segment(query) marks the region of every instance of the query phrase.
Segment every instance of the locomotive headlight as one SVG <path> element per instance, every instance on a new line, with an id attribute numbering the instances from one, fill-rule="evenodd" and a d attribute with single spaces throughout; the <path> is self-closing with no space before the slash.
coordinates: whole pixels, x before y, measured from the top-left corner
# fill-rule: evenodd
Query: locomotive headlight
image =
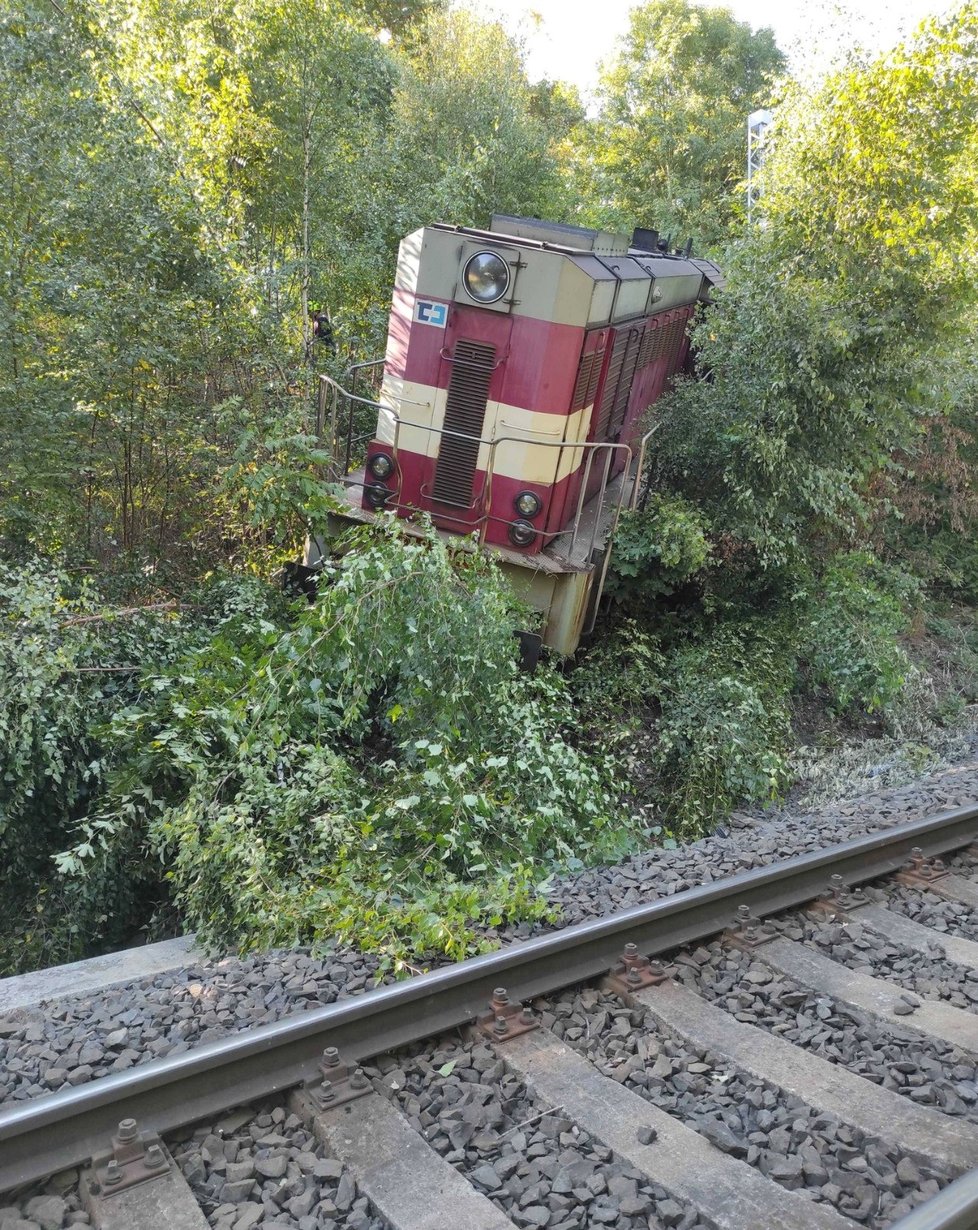
<path id="1" fill-rule="evenodd" d="M 389 497 L 393 494 L 387 487 L 380 484 L 370 484 L 365 489 L 366 498 L 371 507 L 378 510 L 384 508 Z"/>
<path id="2" fill-rule="evenodd" d="M 504 259 L 495 253 L 489 252 L 480 252 L 470 257 L 464 266 L 463 275 L 464 291 L 479 304 L 492 304 L 501 299 L 508 289 L 510 280 L 510 268 Z"/>
<path id="3" fill-rule="evenodd" d="M 516 511 L 524 518 L 531 519 L 538 515 L 542 508 L 542 501 L 537 494 L 531 491 L 523 491 L 515 497 L 514 504 Z"/>
<path id="4" fill-rule="evenodd" d="M 378 453 L 373 455 L 368 459 L 367 467 L 371 475 L 379 480 L 383 480 L 389 477 L 393 473 L 394 465 L 392 458 L 386 454 Z"/>
<path id="5" fill-rule="evenodd" d="M 527 546 L 533 541 L 536 535 L 536 531 L 530 522 L 523 520 L 517 520 L 511 524 L 509 531 L 510 540 L 517 546 Z"/>

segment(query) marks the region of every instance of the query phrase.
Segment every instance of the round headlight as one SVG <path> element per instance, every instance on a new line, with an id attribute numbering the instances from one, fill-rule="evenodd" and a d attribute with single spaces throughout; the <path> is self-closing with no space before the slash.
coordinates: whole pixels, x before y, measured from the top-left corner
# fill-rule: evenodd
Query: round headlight
<path id="1" fill-rule="evenodd" d="M 517 546 L 526 546 L 533 542 L 536 535 L 536 531 L 532 525 L 526 520 L 517 520 L 510 525 L 509 532 L 510 540 Z"/>
<path id="2" fill-rule="evenodd" d="M 368 504 L 375 509 L 380 509 L 384 507 L 388 499 L 393 494 L 387 487 L 379 484 L 370 484 L 365 489 L 365 493 Z"/>
<path id="3" fill-rule="evenodd" d="M 542 501 L 537 494 L 531 491 L 524 491 L 516 496 L 514 502 L 515 509 L 522 517 L 531 519 L 540 513 L 542 506 Z"/>
<path id="4" fill-rule="evenodd" d="M 394 464 L 392 458 L 386 454 L 381 453 L 372 455 L 367 462 L 367 467 L 371 475 L 380 480 L 388 478 L 394 472 Z"/>
<path id="5" fill-rule="evenodd" d="M 466 292 L 472 299 L 481 304 L 492 304 L 501 299 L 508 289 L 510 278 L 510 268 L 503 258 L 493 252 L 480 252 L 469 258 L 463 270 L 463 284 Z"/>

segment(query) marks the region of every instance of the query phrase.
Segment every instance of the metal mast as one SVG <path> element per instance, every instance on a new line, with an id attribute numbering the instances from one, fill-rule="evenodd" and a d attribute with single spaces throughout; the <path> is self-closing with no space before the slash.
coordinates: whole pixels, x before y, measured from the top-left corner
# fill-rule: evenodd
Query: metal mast
<path id="1" fill-rule="evenodd" d="M 747 216 L 749 222 L 758 196 L 758 190 L 755 183 L 755 177 L 762 167 L 766 151 L 766 134 L 773 120 L 773 113 L 766 109 L 759 109 L 749 115 L 747 123 Z"/>

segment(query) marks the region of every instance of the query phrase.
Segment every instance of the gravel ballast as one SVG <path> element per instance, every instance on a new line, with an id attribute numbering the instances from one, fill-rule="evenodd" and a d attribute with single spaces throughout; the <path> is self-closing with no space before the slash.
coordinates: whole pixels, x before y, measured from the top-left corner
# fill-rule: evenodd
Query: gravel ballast
<path id="1" fill-rule="evenodd" d="M 891 1026 L 885 1027 L 868 1014 L 838 1003 L 827 996 L 817 996 L 774 972 L 761 961 L 739 951 L 727 951 L 717 942 L 680 956 L 672 970 L 677 980 L 730 1012 L 736 1019 L 758 1026 L 911 1100 L 978 1123 L 978 1092 L 976 1060 L 951 1045 L 926 1038 L 909 1028 L 906 1032 Z M 912 1024 L 913 994 L 907 993 L 907 1024 Z M 801 936 L 789 924 L 784 931 L 793 940 Z"/>
<path id="2" fill-rule="evenodd" d="M 965 1011 L 978 1012 L 978 970 L 965 968 L 945 959 L 937 937 L 928 955 L 901 946 L 889 940 L 878 931 L 859 922 L 858 915 L 845 922 L 817 923 L 802 915 L 792 920 L 806 943 L 838 963 L 851 969 L 890 982 L 924 998 L 944 1001 Z"/>
<path id="3" fill-rule="evenodd" d="M 721 1150 L 757 1168 L 767 1177 L 789 1190 L 802 1190 L 861 1224 L 882 1227 L 905 1213 L 949 1181 L 947 1173 L 920 1166 L 891 1147 L 841 1122 L 837 1117 L 815 1111 L 798 1098 L 737 1071 L 732 1065 L 659 1030 L 642 1008 L 629 1008 L 612 996 L 588 989 L 553 1000 L 543 1009 L 542 1020 L 565 1042 L 586 1054 L 605 1073 L 702 1134 Z"/>
<path id="4" fill-rule="evenodd" d="M 978 943 L 978 915 L 973 908 L 960 902 L 945 900 L 933 894 L 889 882 L 885 891 L 885 905 L 918 923 L 928 927 L 938 933 L 945 933 Z M 975 878 L 974 867 L 967 868 L 968 878 Z"/>
<path id="5" fill-rule="evenodd" d="M 218 1230 L 338 1230 L 389 1230 L 389 1224 L 373 1209 L 366 1196 L 360 1194 L 354 1177 L 326 1150 L 300 1118 L 278 1105 L 227 1116 L 217 1123 L 171 1139 L 170 1149 L 196 1196 L 211 1226 Z"/>
<path id="6" fill-rule="evenodd" d="M 678 1230 L 710 1230 L 696 1212 L 624 1162 L 555 1107 L 540 1104 L 488 1045 L 478 1042 L 442 1041 L 383 1059 L 377 1067 L 366 1070 L 392 1092 L 405 1115 L 439 1153 L 503 1211 L 518 1226 L 554 1230 L 587 1230 L 598 1227 L 614 1227 L 618 1230 L 646 1230 L 650 1227 L 674 1227 Z"/>
<path id="7" fill-rule="evenodd" d="M 155 976 L 149 983 L 60 1000 L 37 1010 L 18 1009 L 0 1021 L 0 1102 L 31 1098 L 124 1070 L 148 1060 L 189 1050 L 194 1045 L 363 992 L 373 982 L 378 960 L 345 953 L 318 961 L 300 952 L 274 952 L 257 958 L 198 964 L 187 969 Z"/>
<path id="8" fill-rule="evenodd" d="M 182 970 L 95 994 L 60 999 L 34 1008 L 19 1008 L 0 1019 L 0 1103 L 40 1096 L 235 1032 L 373 988 L 377 980 L 378 959 L 348 949 L 315 958 L 300 950 L 270 953 L 258 958 L 204 961 Z M 592 868 L 555 880 L 551 896 L 567 925 L 660 897 L 920 817 L 973 803 L 978 797 L 978 764 L 968 762 L 906 787 L 885 791 L 812 813 L 788 807 L 759 813 L 738 813 L 712 836 L 676 849 L 651 848 L 612 867 Z M 931 916 L 944 920 L 945 929 L 978 940 L 970 910 L 910 891 L 896 896 L 900 908 L 923 923 Z M 547 929 L 524 924 L 485 932 L 490 939 L 505 943 Z"/>
<path id="9" fill-rule="evenodd" d="M 91 1225 L 90 1215 L 82 1206 L 78 1188 L 78 1170 L 69 1170 L 54 1176 L 43 1184 L 19 1195 L 17 1200 L 0 1197 L 0 1230 L 63 1230 Z"/>

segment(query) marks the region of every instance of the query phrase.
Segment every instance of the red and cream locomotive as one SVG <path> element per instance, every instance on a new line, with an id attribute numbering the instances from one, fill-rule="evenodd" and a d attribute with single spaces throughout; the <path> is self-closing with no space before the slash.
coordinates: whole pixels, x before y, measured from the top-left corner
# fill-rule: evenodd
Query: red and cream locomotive
<path id="1" fill-rule="evenodd" d="M 377 401 L 354 397 L 324 377 L 322 408 L 340 478 L 347 487 L 351 516 L 367 521 L 384 508 L 408 519 L 425 512 L 440 532 L 472 535 L 496 556 L 518 591 L 545 615 L 543 642 L 562 654 L 571 653 L 592 622 L 608 565 L 608 547 L 621 509 L 635 500 L 647 437 L 638 438 L 641 418 L 688 359 L 687 325 L 695 309 L 721 281 L 713 263 L 661 252 L 656 232 L 636 231 L 632 238 L 532 219 L 494 216 L 489 231 L 437 224 L 411 233 L 400 246 L 382 383 Z M 376 429 L 355 471 L 354 424 L 358 411 L 377 410 Z M 314 564 L 323 544 L 312 540 L 307 563 Z"/>

